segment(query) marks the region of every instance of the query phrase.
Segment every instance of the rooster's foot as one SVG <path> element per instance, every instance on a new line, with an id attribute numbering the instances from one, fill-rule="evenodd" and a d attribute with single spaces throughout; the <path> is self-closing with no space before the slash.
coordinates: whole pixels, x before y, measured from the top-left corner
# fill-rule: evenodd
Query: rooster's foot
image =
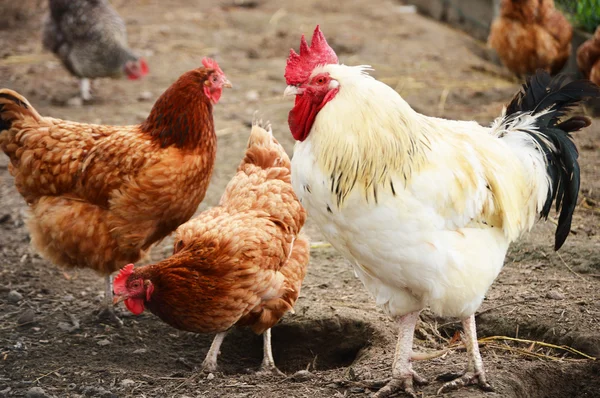
<path id="1" fill-rule="evenodd" d="M 445 381 L 453 378 L 453 380 L 446 382 L 437 392 L 438 395 L 464 386 L 473 385 L 478 385 L 483 391 L 490 392 L 494 391 L 493 387 L 486 381 L 485 373 L 477 373 L 469 371 L 461 375 L 453 374 L 445 374 L 437 377 L 438 381 L 439 380 Z"/>
<path id="2" fill-rule="evenodd" d="M 98 315 L 98 319 L 102 322 L 107 322 L 118 328 L 122 326 L 123 326 L 123 322 L 116 314 L 113 308 L 111 307 L 102 307 L 99 312 Z"/>
<path id="3" fill-rule="evenodd" d="M 414 384 L 419 385 L 424 385 L 428 383 L 426 379 L 419 375 L 412 370 L 410 374 L 394 376 L 390 379 L 385 381 L 377 381 L 369 383 L 368 382 L 362 383 L 368 388 L 378 388 L 383 385 L 378 392 L 373 395 L 373 398 L 383 398 L 391 396 L 398 392 L 403 391 L 411 397 L 416 398 L 417 396 L 414 389 Z"/>

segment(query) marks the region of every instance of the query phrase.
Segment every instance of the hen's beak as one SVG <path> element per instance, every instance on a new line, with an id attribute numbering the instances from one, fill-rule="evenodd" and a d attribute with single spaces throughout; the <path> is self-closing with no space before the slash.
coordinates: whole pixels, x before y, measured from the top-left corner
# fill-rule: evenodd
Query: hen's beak
<path id="1" fill-rule="evenodd" d="M 125 300 L 127 298 L 124 296 L 114 296 L 113 299 L 113 305 L 116 305 Z"/>
<path id="2" fill-rule="evenodd" d="M 232 88 L 232 85 L 230 81 L 226 78 L 225 77 L 224 83 L 223 81 L 222 87 L 227 88 Z"/>
<path id="3" fill-rule="evenodd" d="M 302 94 L 303 90 L 303 89 L 300 88 L 292 85 L 288 85 L 285 90 L 283 95 L 285 96 L 283 97 L 289 96 Z"/>

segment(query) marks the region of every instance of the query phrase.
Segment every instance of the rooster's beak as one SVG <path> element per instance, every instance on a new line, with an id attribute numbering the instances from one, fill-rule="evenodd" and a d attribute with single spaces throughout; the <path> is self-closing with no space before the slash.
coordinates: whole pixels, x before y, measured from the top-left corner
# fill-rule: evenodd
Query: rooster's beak
<path id="1" fill-rule="evenodd" d="M 114 296 L 113 299 L 113 305 L 115 305 L 115 306 L 126 299 L 126 297 L 124 296 Z"/>
<path id="2" fill-rule="evenodd" d="M 288 85 L 285 90 L 283 95 L 285 96 L 283 97 L 289 96 L 302 94 L 303 90 L 303 89 L 300 88 L 292 85 Z"/>
<path id="3" fill-rule="evenodd" d="M 226 78 L 225 77 L 224 83 L 223 81 L 222 87 L 227 88 L 232 88 L 232 85 L 230 81 Z"/>

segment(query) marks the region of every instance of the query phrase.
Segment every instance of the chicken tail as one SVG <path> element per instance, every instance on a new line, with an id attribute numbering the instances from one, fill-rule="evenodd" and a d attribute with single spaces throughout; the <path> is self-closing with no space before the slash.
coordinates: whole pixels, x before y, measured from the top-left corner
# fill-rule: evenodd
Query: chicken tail
<path id="1" fill-rule="evenodd" d="M 565 118 L 568 112 L 587 97 L 600 97 L 600 88 L 591 82 L 586 80 L 567 82 L 564 75 L 551 78 L 549 74 L 540 70 L 528 80 L 521 90 L 512 100 L 501 117 L 497 119 L 492 128 L 495 135 L 505 140 L 519 155 L 524 164 L 529 164 L 529 170 L 538 187 L 538 212 L 542 218 L 547 218 L 553 203 L 556 202 L 556 210 L 560 212 L 555 238 L 555 251 L 561 247 L 569 234 L 574 209 L 576 205 L 580 183 L 580 168 L 577 160 L 578 152 L 570 134 L 590 125 L 592 120 L 584 116 L 573 116 Z"/>
<path id="2" fill-rule="evenodd" d="M 14 91 L 9 89 L 0 89 L 0 131 L 6 130 L 10 129 L 13 123 L 17 120 L 23 120 L 27 118 L 32 118 L 39 122 L 42 118 L 26 99 L 26 98 Z"/>
<path id="3" fill-rule="evenodd" d="M 290 161 L 288 156 L 284 149 L 273 136 L 271 126 L 269 122 L 264 122 L 255 115 L 248 143 L 245 157 L 242 162 L 241 166 L 250 163 L 265 169 L 273 167 L 284 167 L 290 170 Z"/>

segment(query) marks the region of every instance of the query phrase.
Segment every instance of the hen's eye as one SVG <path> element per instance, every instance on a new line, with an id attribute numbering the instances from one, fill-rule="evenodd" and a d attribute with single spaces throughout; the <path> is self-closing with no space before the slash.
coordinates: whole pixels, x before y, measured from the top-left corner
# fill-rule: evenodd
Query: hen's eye
<path id="1" fill-rule="evenodd" d="M 317 79 L 317 84 L 323 84 L 325 83 L 325 79 L 322 77 L 321 77 Z"/>

